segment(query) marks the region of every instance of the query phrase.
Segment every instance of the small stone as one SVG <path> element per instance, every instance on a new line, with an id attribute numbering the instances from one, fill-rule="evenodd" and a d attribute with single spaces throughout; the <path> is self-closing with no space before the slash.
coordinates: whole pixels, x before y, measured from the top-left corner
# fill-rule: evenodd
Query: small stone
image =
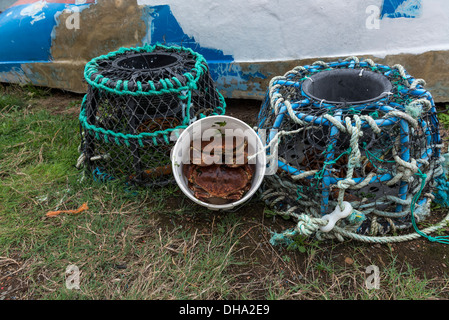
<path id="1" fill-rule="evenodd" d="M 116 264 L 115 267 L 116 269 L 123 270 L 127 268 L 127 267 L 126 263 L 122 263 L 124 264 Z"/>

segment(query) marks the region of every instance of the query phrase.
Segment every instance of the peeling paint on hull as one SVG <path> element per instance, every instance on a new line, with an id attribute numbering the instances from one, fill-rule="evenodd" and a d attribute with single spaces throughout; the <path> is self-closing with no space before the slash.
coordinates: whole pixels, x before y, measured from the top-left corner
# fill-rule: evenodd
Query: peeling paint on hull
<path id="1" fill-rule="evenodd" d="M 212 25 L 195 28 L 195 23 L 200 24 L 204 21 L 186 21 L 181 9 L 188 4 L 179 0 L 156 1 L 136 0 L 132 1 L 116 0 L 79 1 L 73 0 L 19 0 L 0 14 L 0 82 L 27 83 L 83 93 L 87 88 L 83 78 L 84 65 L 91 59 L 119 48 L 159 43 L 181 45 L 191 48 L 205 56 L 218 89 L 226 98 L 240 98 L 263 99 L 270 80 L 273 76 L 281 75 L 296 66 L 309 64 L 317 60 L 332 61 L 352 55 L 371 58 L 377 62 L 390 65 L 400 63 L 416 78 L 424 78 L 436 102 L 449 102 L 449 43 L 436 41 L 431 47 L 415 52 L 406 52 L 416 50 L 412 48 L 401 53 L 391 45 L 375 53 L 357 52 L 350 48 L 345 56 L 343 52 L 348 43 L 346 38 L 326 43 L 327 38 L 333 38 L 331 30 L 323 34 L 324 29 L 317 24 L 307 28 L 307 33 L 301 31 L 305 26 L 298 20 L 297 29 L 293 34 L 293 47 L 306 36 L 315 41 L 322 38 L 322 42 L 309 42 L 317 47 L 316 54 L 307 46 L 307 53 L 303 50 L 291 51 L 289 47 L 274 44 L 269 47 L 268 41 L 289 43 L 287 35 L 283 35 L 285 39 L 278 39 L 282 26 L 275 23 L 278 19 L 291 17 L 291 13 L 281 16 L 266 0 L 239 2 L 238 6 L 246 8 L 257 7 L 258 11 L 247 12 L 248 17 L 259 14 L 267 19 L 255 27 L 237 28 L 236 23 L 247 26 L 248 22 L 239 20 L 232 24 L 232 16 L 227 16 L 217 23 L 222 29 L 214 30 Z M 422 23 L 425 5 L 433 2 L 429 0 L 363 0 L 354 7 L 365 15 L 365 4 L 376 4 L 383 9 L 380 16 L 384 28 L 401 28 L 406 23 L 413 27 L 415 23 Z M 300 8 L 310 8 L 310 15 L 322 16 L 321 25 L 339 22 L 326 14 L 328 1 L 310 0 Z M 234 2 L 215 4 L 204 1 L 203 5 L 211 7 L 204 11 L 211 15 L 215 14 L 216 7 L 222 9 L 226 5 L 234 5 Z M 374 37 L 376 31 L 363 30 L 363 37 Z M 333 5 L 335 10 L 347 8 L 344 1 Z M 227 27 L 235 31 L 230 38 L 222 32 Z M 212 34 L 216 32 L 218 40 L 208 38 L 203 29 Z M 294 6 L 296 2 L 286 0 L 284 4 L 286 8 Z M 284 28 L 295 29 L 291 20 Z M 354 36 L 350 39 L 356 46 L 359 40 Z M 335 41 L 343 40 L 339 48 L 335 46 Z M 243 43 L 239 48 L 232 43 Z M 246 16 L 239 12 L 236 17 Z M 355 28 L 348 23 L 347 29 Z M 270 22 L 272 31 L 266 27 Z M 364 25 L 355 27 L 364 29 Z M 363 15 L 361 22 L 365 23 Z"/>

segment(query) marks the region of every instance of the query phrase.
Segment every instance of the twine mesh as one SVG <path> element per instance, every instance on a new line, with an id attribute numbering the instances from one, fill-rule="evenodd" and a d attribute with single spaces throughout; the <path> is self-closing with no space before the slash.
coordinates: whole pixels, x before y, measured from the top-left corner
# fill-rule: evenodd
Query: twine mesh
<path id="1" fill-rule="evenodd" d="M 394 241 L 386 235 L 409 228 L 417 222 L 422 221 L 430 214 L 430 205 L 433 199 L 438 179 L 444 179 L 441 150 L 442 145 L 434 102 L 430 93 L 424 89 L 425 81 L 411 77 L 402 66 L 396 65 L 392 67 L 378 64 L 369 59 L 360 61 L 356 56 L 329 63 L 319 61 L 307 66 L 299 66 L 281 76 L 272 79 L 258 117 L 258 129 L 266 132 L 266 153 L 269 161 L 276 161 L 278 166 L 275 174 L 266 176 L 262 188 L 262 199 L 276 211 L 298 221 L 295 228 L 273 236 L 272 243 L 289 241 L 296 234 L 309 236 L 314 234 L 319 238 L 340 238 L 349 237 L 367 241 Z M 334 211 L 338 205 L 343 210 L 346 201 L 354 208 L 348 217 L 339 221 L 331 232 L 321 232 L 319 228 L 328 223 L 321 217 Z M 341 81 L 343 86 L 346 78 L 338 78 L 342 73 L 349 74 L 352 82 L 367 81 L 369 87 L 359 86 L 355 92 L 347 88 L 340 89 L 340 96 L 331 90 Z M 411 238 L 398 238 L 399 241 Z"/>
<path id="2" fill-rule="evenodd" d="M 211 115 L 220 115 L 225 113 L 225 101 L 221 94 L 216 90 L 205 59 L 199 54 L 187 48 L 157 45 L 134 48 L 122 48 L 117 51 L 95 58 L 86 65 L 84 77 L 88 84 L 88 91 L 84 98 L 79 118 L 82 138 L 78 167 L 84 166 L 97 180 L 118 180 L 125 181 L 134 185 L 159 186 L 165 185 L 173 181 L 171 170 L 170 153 L 180 129 L 184 129 L 196 120 Z"/>

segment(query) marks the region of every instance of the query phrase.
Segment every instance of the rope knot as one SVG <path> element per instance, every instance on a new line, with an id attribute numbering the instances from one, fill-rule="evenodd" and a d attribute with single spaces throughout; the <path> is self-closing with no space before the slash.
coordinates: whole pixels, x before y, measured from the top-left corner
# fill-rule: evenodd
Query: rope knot
<path id="1" fill-rule="evenodd" d="M 305 214 L 301 214 L 298 218 L 298 222 L 296 226 L 296 230 L 302 235 L 306 236 L 310 236 L 317 232 L 319 229 L 321 225 L 326 225 L 327 223 L 328 222 L 321 219 L 313 219 L 309 216 Z"/>
<path id="2" fill-rule="evenodd" d="M 413 159 L 406 165 L 398 165 L 397 170 L 399 175 L 400 173 L 401 175 L 401 180 L 405 181 L 409 183 L 413 181 L 414 180 L 414 176 L 419 170 L 418 166 L 416 165 L 416 161 L 417 160 Z"/>
<path id="3" fill-rule="evenodd" d="M 341 180 L 337 182 L 337 187 L 340 189 L 347 189 L 357 184 L 352 178 L 348 178 L 348 179 Z"/>

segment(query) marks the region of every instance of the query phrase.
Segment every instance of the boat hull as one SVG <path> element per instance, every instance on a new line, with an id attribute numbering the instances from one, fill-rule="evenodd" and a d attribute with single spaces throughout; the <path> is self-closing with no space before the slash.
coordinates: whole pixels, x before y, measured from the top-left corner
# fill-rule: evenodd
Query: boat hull
<path id="1" fill-rule="evenodd" d="M 230 1 L 215 3 L 204 0 L 198 0 L 194 3 L 178 0 L 137 0 L 133 1 L 55 0 L 51 1 L 22 0 L 9 2 L 9 7 L 0 8 L 0 82 L 27 83 L 82 93 L 86 91 L 86 84 L 83 80 L 84 65 L 91 59 L 123 47 L 131 47 L 159 43 L 189 47 L 203 55 L 208 62 L 211 74 L 221 93 L 227 98 L 263 99 L 270 80 L 298 65 L 310 64 L 317 60 L 330 61 L 351 56 L 371 58 L 376 62 L 387 65 L 402 64 L 414 78 L 424 78 L 437 103 L 449 101 L 449 21 L 449 2 L 442 0 L 369 0 L 358 1 L 356 5 L 342 1 L 335 2 L 310 0 L 304 1 L 285 0 L 281 4 L 265 1 Z"/>

